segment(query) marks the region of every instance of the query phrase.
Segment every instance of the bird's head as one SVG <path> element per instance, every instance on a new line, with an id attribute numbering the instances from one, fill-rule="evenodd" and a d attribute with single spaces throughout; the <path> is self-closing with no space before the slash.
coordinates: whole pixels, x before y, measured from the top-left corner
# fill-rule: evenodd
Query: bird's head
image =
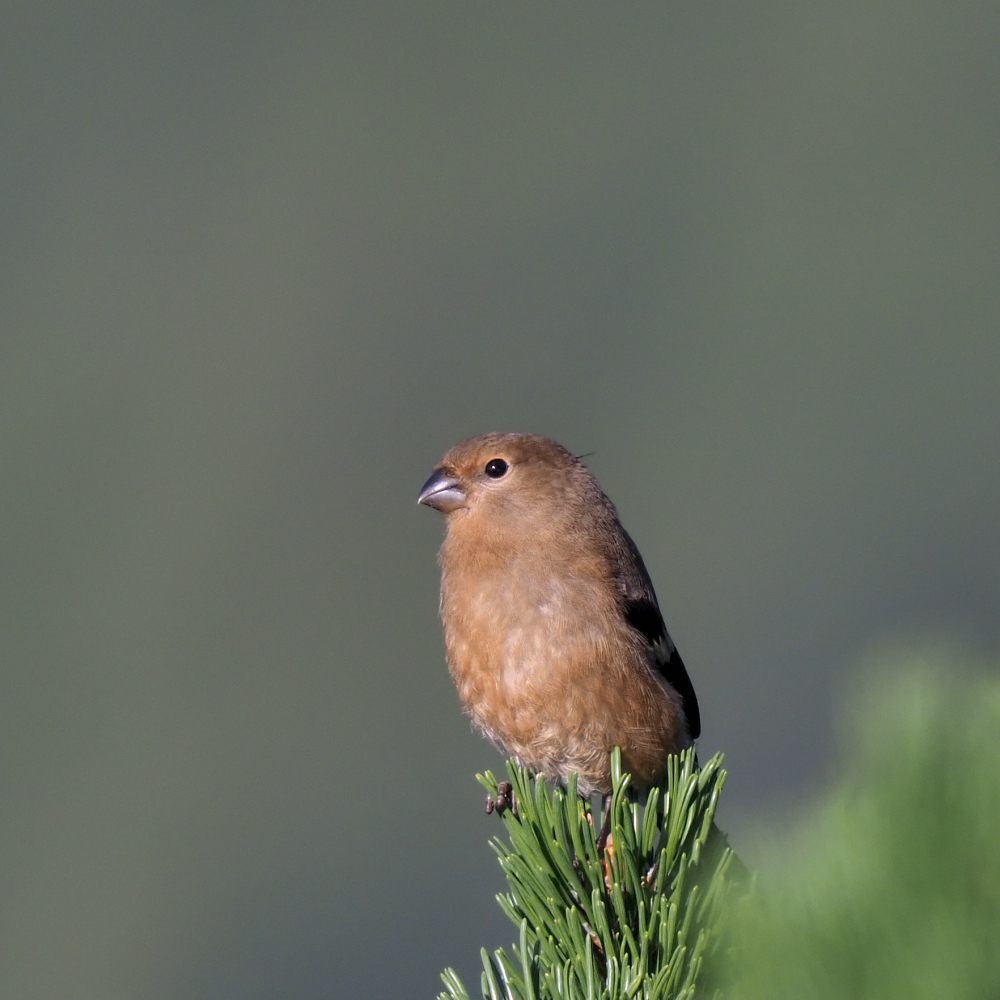
<path id="1" fill-rule="evenodd" d="M 537 435 L 516 433 L 490 433 L 461 442 L 447 452 L 420 491 L 417 501 L 449 515 L 459 512 L 489 514 L 491 518 L 506 513 L 522 515 L 542 505 L 550 507 L 574 495 L 573 485 L 583 477 L 590 481 L 590 475 L 573 455 L 555 442 Z"/>

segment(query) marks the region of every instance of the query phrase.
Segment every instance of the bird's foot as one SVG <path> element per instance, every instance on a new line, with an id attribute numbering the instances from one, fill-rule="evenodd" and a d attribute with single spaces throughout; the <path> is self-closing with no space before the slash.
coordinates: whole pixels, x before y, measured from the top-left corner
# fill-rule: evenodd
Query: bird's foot
<path id="1" fill-rule="evenodd" d="M 611 794 L 603 796 L 603 803 L 602 807 L 603 819 L 602 825 L 596 841 L 597 850 L 599 855 L 604 852 L 606 844 L 611 835 Z"/>
<path id="2" fill-rule="evenodd" d="M 509 807 L 514 816 L 517 816 L 516 802 L 511 783 L 507 781 L 501 781 L 497 786 L 497 794 L 495 799 L 488 795 L 486 801 L 486 813 L 490 814 L 495 810 L 501 817 Z"/>
<path id="3" fill-rule="evenodd" d="M 603 850 L 601 857 L 601 864 L 604 877 L 605 887 L 610 895 L 613 890 L 613 880 L 614 846 L 613 835 L 609 833 L 605 840 Z"/>
<path id="4" fill-rule="evenodd" d="M 612 871 L 614 852 L 614 845 L 611 827 L 611 794 L 604 796 L 603 803 L 603 823 L 597 839 L 596 844 L 604 876 L 605 885 L 609 894 L 611 893 L 613 884 Z"/>

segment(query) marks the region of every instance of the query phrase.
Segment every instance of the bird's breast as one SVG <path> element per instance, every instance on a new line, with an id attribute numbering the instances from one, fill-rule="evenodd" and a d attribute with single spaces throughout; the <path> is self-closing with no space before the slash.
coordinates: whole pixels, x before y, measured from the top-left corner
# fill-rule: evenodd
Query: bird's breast
<path id="1" fill-rule="evenodd" d="M 464 706 L 485 733 L 512 753 L 530 761 L 541 744 L 563 745 L 599 723 L 597 717 L 613 709 L 604 690 L 629 651 L 620 640 L 616 626 L 619 616 L 607 586 L 563 572 L 515 572 L 478 574 L 442 580 L 442 615 L 449 668 Z"/>
<path id="2" fill-rule="evenodd" d="M 470 578 L 442 581 L 442 612 L 450 665 L 458 683 L 465 674 L 487 673 L 491 687 L 516 691 L 548 686 L 557 681 L 561 666 L 585 652 L 592 657 L 606 641 L 608 612 L 606 589 L 587 580 L 568 579 L 560 574 L 527 574 L 515 571 L 501 574 L 478 574 Z"/>
<path id="3" fill-rule="evenodd" d="M 502 749 L 532 768 L 565 778 L 570 770 L 579 772 L 582 790 L 608 788 L 608 751 L 619 745 L 637 784 L 647 784 L 663 765 L 667 753 L 687 744 L 679 699 L 649 666 L 650 652 L 623 615 L 616 586 L 596 557 L 592 565 L 571 554 L 562 558 L 452 559 L 452 551 L 442 550 L 441 613 L 449 668 L 462 702 L 475 724 Z"/>

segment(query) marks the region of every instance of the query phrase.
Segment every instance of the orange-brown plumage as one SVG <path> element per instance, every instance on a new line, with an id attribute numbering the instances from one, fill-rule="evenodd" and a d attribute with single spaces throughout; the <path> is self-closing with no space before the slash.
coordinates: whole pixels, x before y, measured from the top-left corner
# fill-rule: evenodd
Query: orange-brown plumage
<path id="1" fill-rule="evenodd" d="M 571 770 L 578 771 L 580 792 L 610 790 L 608 754 L 615 745 L 622 748 L 623 766 L 641 789 L 661 776 L 667 755 L 688 746 L 700 729 L 694 689 L 663 625 L 652 586 L 637 550 L 619 522 L 614 508 L 583 464 L 555 442 L 528 434 L 488 434 L 459 443 L 447 452 L 420 494 L 420 501 L 445 512 L 448 531 L 441 547 L 441 612 L 448 665 L 466 712 L 487 736 L 523 764 L 564 781 Z"/>

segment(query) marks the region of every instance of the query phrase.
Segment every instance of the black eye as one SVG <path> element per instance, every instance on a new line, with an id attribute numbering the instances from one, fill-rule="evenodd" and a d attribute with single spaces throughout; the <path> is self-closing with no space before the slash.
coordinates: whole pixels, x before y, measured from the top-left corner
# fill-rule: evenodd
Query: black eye
<path id="1" fill-rule="evenodd" d="M 502 477 L 508 471 L 508 466 L 507 462 L 500 458 L 496 458 L 489 461 L 485 467 L 485 474 L 491 478 L 497 479 Z"/>

